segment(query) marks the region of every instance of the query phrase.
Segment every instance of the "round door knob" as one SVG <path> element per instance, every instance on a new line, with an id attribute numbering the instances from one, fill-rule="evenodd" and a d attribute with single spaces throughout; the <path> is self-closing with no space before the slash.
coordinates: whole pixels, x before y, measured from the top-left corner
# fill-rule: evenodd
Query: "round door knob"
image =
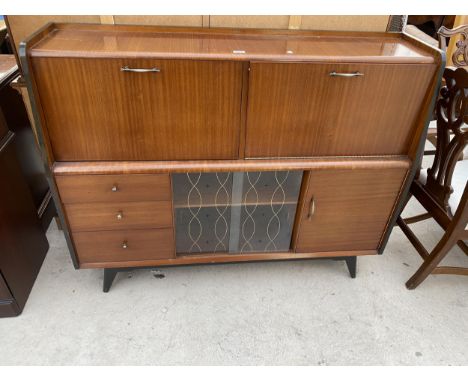
<path id="1" fill-rule="evenodd" d="M 124 241 L 122 244 L 122 248 L 125 249 L 129 248 L 128 247 L 128 245 L 127 241 Z"/>
<path id="2" fill-rule="evenodd" d="M 123 218 L 123 212 L 121 211 L 119 211 L 116 216 L 117 219 L 120 220 Z"/>
<path id="3" fill-rule="evenodd" d="M 118 189 L 117 185 L 114 185 L 111 190 L 113 192 L 117 192 L 118 190 Z"/>

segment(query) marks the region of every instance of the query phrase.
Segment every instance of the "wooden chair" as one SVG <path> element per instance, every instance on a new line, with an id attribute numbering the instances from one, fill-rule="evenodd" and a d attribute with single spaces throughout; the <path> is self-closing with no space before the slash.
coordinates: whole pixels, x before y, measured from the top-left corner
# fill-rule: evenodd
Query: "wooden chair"
<path id="1" fill-rule="evenodd" d="M 439 39 L 439 48 L 446 52 L 447 49 L 446 39 L 452 37 L 459 35 L 460 39 L 455 43 L 456 49 L 454 49 L 451 59 L 454 67 L 468 67 L 468 25 L 461 25 L 453 29 L 449 29 L 443 26 L 437 32 Z M 437 144 L 437 128 L 429 126 L 427 136 L 427 140 L 432 143 L 435 148 Z M 436 150 L 427 150 L 423 152 L 426 155 L 434 155 Z M 468 153 L 461 153 L 461 157 L 467 157 Z M 423 41 L 427 41 L 427 39 Z"/>
<path id="2" fill-rule="evenodd" d="M 468 240 L 468 160 L 459 161 L 460 155 L 468 144 L 468 70 L 464 68 L 446 68 L 444 72 L 445 86 L 441 87 L 440 96 L 436 106 L 437 122 L 437 141 L 435 157 L 432 165 L 429 169 L 421 171 L 419 177 L 413 181 L 410 190 L 410 197 L 414 196 L 428 212 L 420 215 L 404 219 L 400 216 L 397 223 L 424 260 L 417 272 L 406 283 L 407 289 L 414 289 L 430 274 L 451 274 L 468 275 L 468 268 L 452 267 L 438 267 L 438 265 L 454 245 L 458 245 L 468 256 L 468 247 L 463 240 Z M 430 254 L 407 225 L 429 218 L 434 218 L 446 232 Z M 452 186 L 454 171 L 457 181 Z"/>

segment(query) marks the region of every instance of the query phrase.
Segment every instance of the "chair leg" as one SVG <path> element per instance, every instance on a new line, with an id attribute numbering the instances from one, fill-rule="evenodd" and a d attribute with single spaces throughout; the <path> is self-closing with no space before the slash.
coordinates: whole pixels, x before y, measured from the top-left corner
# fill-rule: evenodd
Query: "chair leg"
<path id="1" fill-rule="evenodd" d="M 457 241 L 447 232 L 446 233 L 430 254 L 424 261 L 423 263 L 413 276 L 407 281 L 406 286 L 409 290 L 414 289 L 420 284 L 428 277 L 441 261 L 453 247 Z"/>

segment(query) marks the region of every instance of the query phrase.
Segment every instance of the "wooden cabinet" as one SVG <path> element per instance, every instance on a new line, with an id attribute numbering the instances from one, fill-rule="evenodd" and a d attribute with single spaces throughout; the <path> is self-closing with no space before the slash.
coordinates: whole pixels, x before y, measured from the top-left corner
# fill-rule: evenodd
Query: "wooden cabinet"
<path id="1" fill-rule="evenodd" d="M 390 168 L 383 168 L 376 166 L 361 169 L 339 168 L 325 171 L 321 170 L 311 171 L 307 174 L 306 187 L 303 197 L 299 218 L 295 248 L 296 252 L 309 252 L 359 250 L 377 250 L 379 244 L 392 212 L 402 183 L 407 173 L 407 169 L 402 162 L 397 166 Z"/>
<path id="2" fill-rule="evenodd" d="M 5 136 L 0 138 L 0 272 L 0 317 L 6 317 L 15 316 L 21 313 L 26 303 L 49 247 L 46 236 L 41 225 L 30 190 L 21 169 L 14 145 L 14 134 L 10 132 Z"/>
<path id="3" fill-rule="evenodd" d="M 349 258 L 382 252 L 419 161 L 427 118 L 430 114 L 443 60 L 442 53 L 406 35 L 391 33 L 357 33 L 140 27 L 50 24 L 22 45 L 21 55 L 40 124 L 39 133 L 47 154 L 57 202 L 75 266 L 85 268 L 105 268 L 105 291 L 115 275 L 114 268 L 327 257 Z"/>
<path id="4" fill-rule="evenodd" d="M 275 63 L 253 62 L 250 68 L 246 148 L 245 156 L 249 158 L 354 155 L 383 155 L 406 154 L 414 134 L 415 124 L 428 87 L 435 70 L 435 65 L 402 64 L 330 63 Z"/>

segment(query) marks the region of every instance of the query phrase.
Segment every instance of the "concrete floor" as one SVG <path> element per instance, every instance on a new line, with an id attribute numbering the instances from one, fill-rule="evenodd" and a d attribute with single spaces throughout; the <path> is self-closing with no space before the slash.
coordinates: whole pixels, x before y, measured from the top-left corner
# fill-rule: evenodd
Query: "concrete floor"
<path id="1" fill-rule="evenodd" d="M 324 260 L 234 265 L 202 266 L 161 269 L 166 278 L 156 278 L 149 269 L 119 276 L 109 294 L 102 293 L 102 273 L 98 270 L 74 270 L 61 232 L 53 224 L 48 233 L 50 249 L 22 316 L 0 320 L 0 365 L 116 365 L 127 364 L 148 365 L 467 365 L 468 361 L 468 278 L 460 276 L 431 276 L 416 290 L 408 291 L 403 284 L 420 266 L 421 260 L 399 229 L 395 228 L 384 255 L 359 258 L 358 275 L 354 280 L 349 277 L 344 262 Z M 429 249 L 433 247 L 443 233 L 434 221 L 415 224 L 415 229 Z M 446 262 L 453 265 L 466 263 L 466 258 L 458 248 L 453 250 Z M 422 208 L 412 201 L 404 214 L 418 212 Z"/>

